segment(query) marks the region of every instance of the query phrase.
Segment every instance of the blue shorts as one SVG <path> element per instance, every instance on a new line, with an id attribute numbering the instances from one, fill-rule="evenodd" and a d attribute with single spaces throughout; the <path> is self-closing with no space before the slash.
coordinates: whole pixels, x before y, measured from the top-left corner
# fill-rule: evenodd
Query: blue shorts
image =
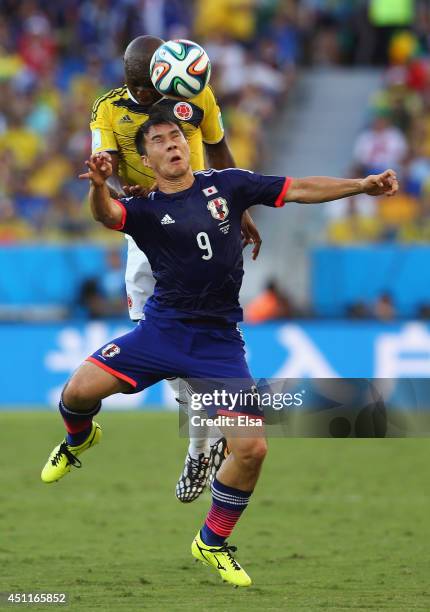
<path id="1" fill-rule="evenodd" d="M 111 374 L 131 385 L 130 393 L 137 393 L 163 379 L 174 377 L 191 380 L 192 390 L 199 393 L 212 393 L 215 389 L 246 393 L 253 389 L 254 382 L 245 359 L 244 343 L 240 332 L 235 324 L 223 324 L 207 322 L 187 322 L 183 320 L 146 317 L 131 332 L 115 339 L 92 354 L 87 360 L 97 365 Z M 237 402 L 234 412 L 248 414 L 262 414 L 249 399 L 249 392 L 246 400 Z M 223 404 L 214 406 L 205 406 L 208 415 L 230 413 L 231 408 Z"/>

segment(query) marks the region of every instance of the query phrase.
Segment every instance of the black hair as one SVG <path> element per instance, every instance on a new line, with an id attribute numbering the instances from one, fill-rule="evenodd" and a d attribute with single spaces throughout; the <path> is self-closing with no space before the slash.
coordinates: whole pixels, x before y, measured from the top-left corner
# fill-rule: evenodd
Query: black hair
<path id="1" fill-rule="evenodd" d="M 184 135 L 184 132 L 180 122 L 176 118 L 173 114 L 173 112 L 169 112 L 165 109 L 155 109 L 149 113 L 148 120 L 142 124 L 141 124 L 136 133 L 135 138 L 135 145 L 136 149 L 141 156 L 146 154 L 145 137 L 153 126 L 164 124 L 175 124 Z"/>

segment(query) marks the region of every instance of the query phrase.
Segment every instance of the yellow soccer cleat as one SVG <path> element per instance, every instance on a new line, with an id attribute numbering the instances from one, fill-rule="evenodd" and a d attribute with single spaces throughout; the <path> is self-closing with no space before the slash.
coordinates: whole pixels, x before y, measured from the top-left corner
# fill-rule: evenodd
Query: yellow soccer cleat
<path id="1" fill-rule="evenodd" d="M 100 425 L 93 421 L 91 432 L 86 440 L 81 444 L 77 446 L 71 446 L 67 444 L 65 440 L 60 444 L 54 448 L 49 457 L 49 458 L 42 471 L 41 476 L 42 481 L 46 483 L 51 483 L 57 481 L 67 474 L 70 470 L 72 465 L 80 469 L 81 463 L 77 456 L 83 452 L 96 444 L 100 441 L 102 434 Z"/>
<path id="2" fill-rule="evenodd" d="M 246 572 L 234 558 L 231 553 L 236 551 L 236 547 L 227 545 L 227 542 L 222 546 L 210 546 L 205 544 L 200 537 L 200 532 L 198 532 L 191 546 L 191 551 L 193 556 L 204 564 L 215 568 L 219 573 L 223 581 L 227 582 L 237 587 L 247 587 L 252 584 L 252 580 Z"/>

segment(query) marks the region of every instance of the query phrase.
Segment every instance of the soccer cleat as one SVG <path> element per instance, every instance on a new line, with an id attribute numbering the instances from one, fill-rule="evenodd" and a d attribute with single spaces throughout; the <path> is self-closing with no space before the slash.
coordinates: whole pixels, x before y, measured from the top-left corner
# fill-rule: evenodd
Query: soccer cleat
<path id="1" fill-rule="evenodd" d="M 211 446 L 210 451 L 209 462 L 210 466 L 208 479 L 207 484 L 209 489 L 211 489 L 212 483 L 215 477 L 223 462 L 229 453 L 226 439 L 222 436 L 215 444 Z"/>
<path id="2" fill-rule="evenodd" d="M 191 457 L 189 453 L 187 453 L 183 471 L 180 476 L 175 489 L 176 496 L 178 500 L 184 503 L 188 503 L 193 501 L 199 497 L 205 488 L 208 476 L 209 466 L 209 456 L 205 456 L 204 453 L 200 453 L 197 459 Z"/>
<path id="3" fill-rule="evenodd" d="M 252 585 L 252 580 L 246 572 L 234 558 L 231 553 L 237 550 L 235 546 L 228 546 L 226 542 L 221 546 L 210 546 L 205 544 L 200 537 L 199 531 L 192 543 L 191 550 L 192 554 L 195 559 L 200 561 L 205 565 L 214 567 L 219 573 L 223 581 L 227 582 L 237 587 L 246 587 Z"/>
<path id="4" fill-rule="evenodd" d="M 67 474 L 70 470 L 72 465 L 78 468 L 81 468 L 81 461 L 76 457 L 83 452 L 96 444 L 100 441 L 102 434 L 100 425 L 93 421 L 91 432 L 86 440 L 81 444 L 77 446 L 71 446 L 67 444 L 66 440 L 54 448 L 49 457 L 49 458 L 42 471 L 41 476 L 42 481 L 46 483 L 51 483 L 57 481 Z"/>

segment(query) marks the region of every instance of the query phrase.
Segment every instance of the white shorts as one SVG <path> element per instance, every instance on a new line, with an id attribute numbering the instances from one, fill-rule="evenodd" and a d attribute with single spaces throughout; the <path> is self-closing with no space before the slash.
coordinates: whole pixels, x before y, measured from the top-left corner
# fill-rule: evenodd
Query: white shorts
<path id="1" fill-rule="evenodd" d="M 137 246 L 133 239 L 129 236 L 125 235 L 128 245 L 127 263 L 126 270 L 125 279 L 129 312 L 129 315 L 132 320 L 138 320 L 142 318 L 143 314 L 143 308 L 148 298 L 153 294 L 155 282 L 149 262 L 145 254 Z"/>

